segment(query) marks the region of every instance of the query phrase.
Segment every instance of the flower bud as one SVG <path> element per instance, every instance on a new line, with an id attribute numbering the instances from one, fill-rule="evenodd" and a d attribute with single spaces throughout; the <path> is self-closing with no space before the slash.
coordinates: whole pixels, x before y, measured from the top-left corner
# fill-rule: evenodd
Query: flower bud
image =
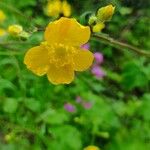
<path id="1" fill-rule="evenodd" d="M 103 23 L 97 23 L 97 24 L 93 26 L 92 30 L 94 31 L 92 32 L 101 32 L 101 31 L 105 26 L 105 24 Z"/>
<path id="2" fill-rule="evenodd" d="M 108 21 L 111 19 L 115 9 L 116 8 L 111 5 L 107 5 L 107 6 L 100 8 L 99 9 L 97 13 L 97 17 L 99 22 L 103 22 Z"/>
<path id="3" fill-rule="evenodd" d="M 22 26 L 18 25 L 10 25 L 8 28 L 9 35 L 10 34 L 14 36 L 19 36 L 19 35 L 23 30 Z"/>
<path id="4" fill-rule="evenodd" d="M 91 16 L 90 16 L 88 24 L 91 25 L 95 24 L 93 25 L 95 25 L 97 21 L 97 17 L 93 15 Z"/>
<path id="5" fill-rule="evenodd" d="M 13 141 L 14 135 L 13 133 L 9 133 L 4 136 L 4 140 L 7 142 L 10 142 L 12 139 Z"/>

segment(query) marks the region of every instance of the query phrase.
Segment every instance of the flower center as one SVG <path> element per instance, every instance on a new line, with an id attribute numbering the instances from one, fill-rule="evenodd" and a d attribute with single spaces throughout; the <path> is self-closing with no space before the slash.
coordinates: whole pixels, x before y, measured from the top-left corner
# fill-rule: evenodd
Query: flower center
<path id="1" fill-rule="evenodd" d="M 67 56 L 69 51 L 68 52 L 68 47 L 62 44 L 58 44 L 54 46 L 55 51 L 55 55 L 56 59 L 62 58 Z"/>
<path id="2" fill-rule="evenodd" d="M 44 43 L 44 45 L 48 50 L 49 57 L 50 59 L 50 63 L 52 63 L 58 66 L 64 66 L 64 65 L 72 63 L 73 59 L 73 56 L 76 52 L 76 48 L 69 45 L 66 45 L 59 43 L 60 44 L 56 43 L 52 45 L 48 45 L 47 43 Z"/>

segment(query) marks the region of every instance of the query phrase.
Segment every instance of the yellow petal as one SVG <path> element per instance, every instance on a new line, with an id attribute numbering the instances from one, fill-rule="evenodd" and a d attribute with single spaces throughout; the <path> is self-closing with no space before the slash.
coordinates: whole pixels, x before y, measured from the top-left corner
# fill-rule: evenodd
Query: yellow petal
<path id="1" fill-rule="evenodd" d="M 78 46 L 82 45 L 88 41 L 90 37 L 90 28 L 87 26 L 83 26 L 79 24 L 76 20 L 77 19 L 74 19 L 62 17 L 58 20 L 50 23 L 49 24 L 46 29 L 45 34 L 45 40 L 50 44 L 57 43 L 61 43 L 74 46 Z"/>
<path id="2" fill-rule="evenodd" d="M 93 26 L 92 30 L 94 31 L 92 32 L 101 32 L 103 28 L 104 29 L 105 28 L 105 24 L 103 23 L 97 23 L 97 24 Z"/>
<path id="3" fill-rule="evenodd" d="M 77 71 L 83 71 L 89 68 L 92 64 L 94 57 L 92 53 L 90 51 L 86 50 L 80 50 L 74 57 L 73 59 L 74 63 L 74 70 Z"/>
<path id="4" fill-rule="evenodd" d="M 60 0 L 56 0 L 54 1 L 49 1 L 47 7 L 47 15 L 53 17 L 58 17 L 61 12 L 61 1 Z"/>
<path id="5" fill-rule="evenodd" d="M 62 67 L 56 67 L 55 65 L 51 64 L 49 67 L 49 69 L 47 73 L 48 79 L 51 83 L 56 84 L 68 84 L 72 82 L 74 78 L 74 74 L 73 67 L 70 65 L 66 65 Z"/>
<path id="6" fill-rule="evenodd" d="M 35 47 L 34 47 L 28 50 L 26 54 L 24 59 L 24 63 L 26 64 L 28 69 L 32 71 L 34 73 L 40 76 L 44 75 L 47 72 L 49 63 L 48 52 L 47 48 L 46 50 L 44 46 L 37 46 Z"/>
<path id="7" fill-rule="evenodd" d="M 63 1 L 62 4 L 62 13 L 65 15 L 63 16 L 69 17 L 71 14 L 71 7 L 67 1 Z"/>
<path id="8" fill-rule="evenodd" d="M 89 146 L 83 149 L 86 150 L 100 150 L 100 148 L 96 146 L 92 145 Z"/>

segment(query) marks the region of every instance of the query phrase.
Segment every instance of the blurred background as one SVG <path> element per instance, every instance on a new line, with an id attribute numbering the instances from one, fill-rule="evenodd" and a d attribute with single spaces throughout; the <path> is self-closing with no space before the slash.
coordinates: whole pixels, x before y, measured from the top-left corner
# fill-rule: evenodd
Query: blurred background
<path id="1" fill-rule="evenodd" d="M 0 149 L 3 150 L 68 150 L 82 150 L 90 145 L 95 145 L 101 150 L 150 150 L 150 59 L 124 49 L 117 49 L 108 44 L 103 43 L 99 40 L 91 39 L 88 44 L 83 46 L 95 53 L 95 60 L 93 66 L 85 72 L 77 73 L 74 81 L 68 85 L 53 85 L 47 81 L 47 76 L 39 77 L 30 72 L 23 63 L 24 54 L 27 50 L 43 41 L 43 32 L 41 29 L 45 27 L 50 21 L 55 20 L 58 16 L 50 14 L 48 9 L 53 8 L 47 0 L 1 0 L 0 3 Z M 150 49 L 150 23 L 149 19 L 150 15 L 150 2 L 146 0 L 68 0 L 66 8 L 71 7 L 70 16 L 75 17 L 78 21 L 86 23 L 88 16 L 88 12 L 96 12 L 98 8 L 111 4 L 115 6 L 115 12 L 111 20 L 105 24 L 105 28 L 101 32 L 118 40 L 146 50 Z M 9 34 L 8 30 L 9 26 L 14 24 L 21 25 L 25 33 L 19 37 Z M 61 11 L 59 15 L 65 15 Z M 87 150 L 97 150 L 95 149 L 84 149 Z"/>

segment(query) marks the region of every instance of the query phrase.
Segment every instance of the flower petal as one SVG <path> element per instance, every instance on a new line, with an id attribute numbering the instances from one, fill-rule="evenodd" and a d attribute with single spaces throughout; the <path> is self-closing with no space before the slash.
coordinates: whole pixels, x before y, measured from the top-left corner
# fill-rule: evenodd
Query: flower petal
<path id="1" fill-rule="evenodd" d="M 71 7 L 67 1 L 62 1 L 62 14 L 63 12 L 64 16 L 69 17 L 71 14 Z"/>
<path id="2" fill-rule="evenodd" d="M 92 64 L 94 57 L 92 53 L 90 51 L 86 50 L 87 51 L 83 50 L 79 50 L 79 52 L 73 57 L 74 65 L 74 70 L 77 71 L 83 71 L 89 68 Z"/>
<path id="3" fill-rule="evenodd" d="M 47 73 L 48 79 L 48 80 L 54 84 L 68 84 L 72 82 L 74 78 L 74 71 L 72 66 L 67 64 L 68 65 L 66 65 L 62 67 L 56 67 L 55 65 L 51 64 L 49 67 L 49 69 Z"/>
<path id="4" fill-rule="evenodd" d="M 78 46 L 82 45 L 88 41 L 90 37 L 90 28 L 87 26 L 83 26 L 79 24 L 76 20 L 77 19 L 73 19 L 62 17 L 58 20 L 50 23 L 49 24 L 46 29 L 45 34 L 45 40 L 50 44 L 57 43 L 61 43 L 74 46 Z"/>
<path id="5" fill-rule="evenodd" d="M 49 63 L 48 52 L 48 51 L 45 47 L 41 45 L 42 46 L 37 46 L 32 48 L 28 50 L 26 54 L 24 59 L 24 63 L 26 64 L 28 69 L 32 71 L 34 73 L 40 76 L 44 75 L 47 72 Z"/>

